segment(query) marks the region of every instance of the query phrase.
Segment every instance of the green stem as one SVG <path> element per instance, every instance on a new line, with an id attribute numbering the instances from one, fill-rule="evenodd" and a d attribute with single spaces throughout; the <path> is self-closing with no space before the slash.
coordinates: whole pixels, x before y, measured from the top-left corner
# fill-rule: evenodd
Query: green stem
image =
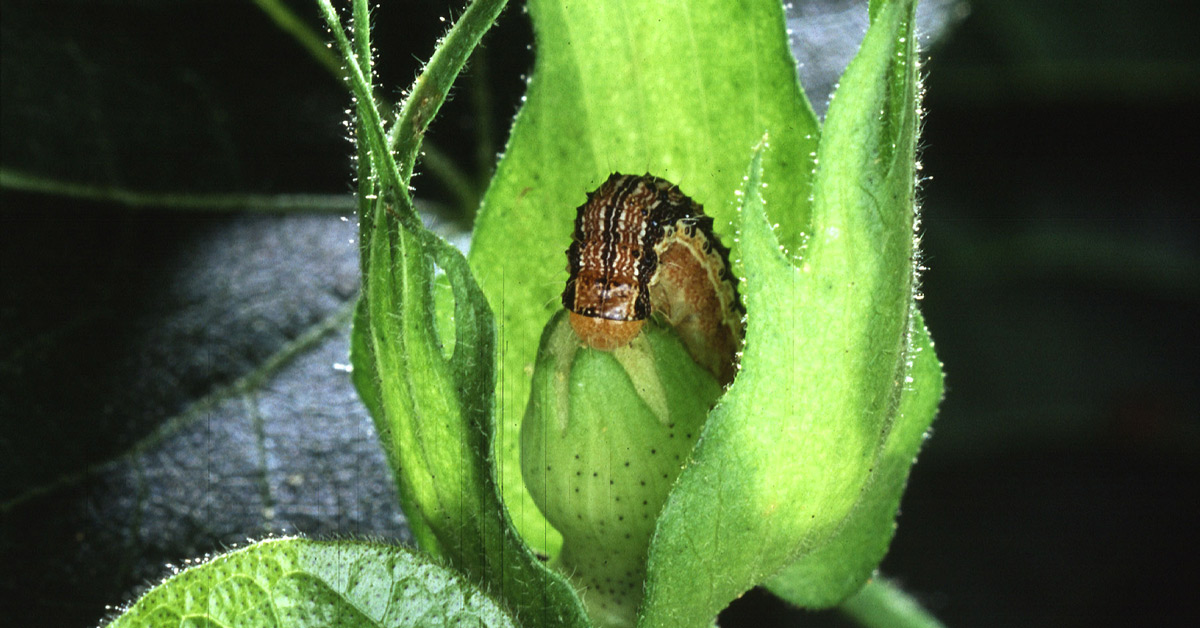
<path id="1" fill-rule="evenodd" d="M 326 44 L 325 38 L 314 30 L 279 0 L 254 0 L 255 4 L 283 31 L 291 36 L 323 67 L 337 80 L 345 80 L 347 73 L 340 58 Z M 353 0 L 352 15 L 354 28 L 352 42 L 357 58 L 369 85 L 374 86 L 370 38 L 370 14 L 369 3 L 364 0 Z M 465 197 L 460 183 L 469 179 L 453 162 L 446 160 L 437 167 L 430 167 L 430 173 L 456 194 L 462 203 L 473 197 L 478 204 L 478 194 L 471 189 Z M 374 183 L 369 175 L 370 165 L 363 166 L 363 154 L 359 154 L 358 178 L 360 203 L 368 204 L 372 190 L 367 188 Z M 438 150 L 429 141 L 424 144 L 425 151 Z M 383 109 L 388 108 L 384 101 L 377 98 Z"/>
<path id="2" fill-rule="evenodd" d="M 337 13 L 329 0 L 318 0 L 319 7 L 346 63 L 348 83 L 355 98 L 361 127 L 365 133 L 357 139 L 361 142 L 365 141 L 369 144 L 375 172 L 380 176 L 384 187 L 405 201 L 404 205 L 412 207 L 407 185 L 408 176 L 401 178 L 395 159 L 388 147 L 379 110 L 373 97 L 370 82 L 364 74 L 356 53 L 348 38 Z"/>
<path id="3" fill-rule="evenodd" d="M 889 581 L 876 577 L 870 581 L 856 594 L 841 605 L 840 610 L 862 626 L 869 628 L 945 628 L 944 624 L 934 617 L 911 596 Z"/>
<path id="4" fill-rule="evenodd" d="M 477 0 L 472 2 L 443 39 L 425 69 L 415 82 L 390 132 L 388 145 L 397 150 L 403 170 L 402 177 L 407 182 L 410 178 L 414 161 L 426 129 L 444 101 L 451 86 L 485 32 L 490 28 L 505 5 L 507 0 Z"/>
<path id="5" fill-rule="evenodd" d="M 371 27 L 370 20 L 370 8 L 367 0 L 353 0 L 352 10 L 353 38 L 354 48 L 359 65 L 364 71 L 370 85 L 374 86 L 373 59 L 371 51 L 370 34 Z"/>
<path id="6" fill-rule="evenodd" d="M 444 101 L 452 84 L 472 51 L 503 8 L 506 0 L 478 0 L 472 3 L 450 30 L 416 82 L 389 133 L 385 133 L 377 103 L 372 97 L 371 85 L 343 28 L 339 17 L 329 0 L 318 0 L 322 13 L 347 64 L 347 76 L 355 98 L 363 133 L 358 140 L 369 143 L 376 175 L 381 178 L 382 188 L 403 200 L 396 209 L 407 226 L 417 232 L 421 230 L 419 222 L 413 211 L 408 186 L 416 156 L 429 123 Z M 399 160 L 392 152 L 393 146 L 399 154 Z"/>
<path id="7" fill-rule="evenodd" d="M 219 211 L 244 211 L 270 213 L 282 213 L 306 211 L 313 212 L 346 213 L 354 211 L 356 205 L 353 197 L 346 195 L 294 194 L 275 195 L 239 194 L 160 193 L 131 190 L 107 185 L 76 183 L 0 167 L 0 188 L 25 192 L 55 195 L 82 200 L 115 203 L 133 207 L 151 207 L 161 209 Z"/>
<path id="8" fill-rule="evenodd" d="M 372 222 L 369 218 L 374 196 L 377 192 L 378 180 L 372 164 L 368 142 L 355 140 L 359 231 L 361 248 L 360 265 L 365 274 L 369 260 L 369 243 Z M 370 12 L 367 0 L 354 0 L 352 11 L 353 21 L 353 40 L 358 66 L 365 69 L 368 85 L 374 87 L 373 62 L 370 39 L 371 32 L 370 19 Z M 355 117 L 355 138 L 364 137 L 368 132 L 360 115 Z"/>

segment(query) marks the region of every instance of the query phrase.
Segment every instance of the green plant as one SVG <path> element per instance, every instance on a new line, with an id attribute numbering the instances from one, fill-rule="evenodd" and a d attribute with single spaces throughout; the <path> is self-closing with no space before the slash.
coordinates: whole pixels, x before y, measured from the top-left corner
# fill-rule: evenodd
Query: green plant
<path id="1" fill-rule="evenodd" d="M 276 619 L 323 625 L 333 616 L 367 625 L 407 625 L 402 610 L 425 599 L 411 587 L 458 592 L 421 609 L 449 624 L 467 617 L 480 624 L 706 626 L 728 602 L 758 583 L 797 605 L 821 609 L 843 603 L 865 622 L 933 623 L 925 614 L 893 612 L 904 595 L 870 578 L 886 550 L 909 467 L 941 398 L 941 371 L 915 305 L 914 174 L 918 86 L 911 0 L 871 2 L 872 27 L 843 79 L 823 129 L 798 87 L 778 3 L 691 3 L 681 6 L 532 2 L 538 56 L 528 95 L 481 207 L 469 259 L 420 224 L 408 188 L 423 135 L 467 58 L 505 2 L 477 0 L 461 16 L 409 93 L 395 121 L 386 126 L 373 95 L 369 28 L 355 28 L 349 37 L 329 0 L 318 0 L 347 68 L 355 100 L 363 290 L 355 316 L 351 350 L 355 383 L 376 424 L 415 537 L 428 557 L 351 542 L 323 545 L 297 540 L 258 545 L 185 572 L 155 589 L 113 624 L 130 625 L 200 616 L 222 623 L 269 607 Z M 654 173 L 679 182 L 716 218 L 717 232 L 732 242 L 747 312 L 746 343 L 739 374 L 708 415 L 678 480 L 665 482 L 665 506 L 639 535 L 649 554 L 633 556 L 639 586 L 609 615 L 536 555 L 558 558 L 568 544 L 532 501 L 521 471 L 520 432 L 532 383 L 558 367 L 603 394 L 612 390 L 614 407 L 640 408 L 639 378 L 604 353 L 582 351 L 559 364 L 538 358 L 538 339 L 556 311 L 571 220 L 583 193 L 613 171 Z M 670 391 L 679 387 L 679 345 L 657 329 L 650 369 Z M 605 439 L 587 430 L 569 449 L 604 447 Z M 542 421 L 572 421 L 561 409 L 527 415 Z M 369 23 L 367 2 L 354 1 L 353 24 Z M 575 562 L 569 574 L 576 583 L 590 581 Z"/>

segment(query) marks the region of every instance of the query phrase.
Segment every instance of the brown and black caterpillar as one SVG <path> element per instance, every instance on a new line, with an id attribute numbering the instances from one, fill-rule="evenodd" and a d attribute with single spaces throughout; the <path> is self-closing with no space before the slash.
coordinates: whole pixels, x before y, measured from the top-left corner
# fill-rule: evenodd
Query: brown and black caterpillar
<path id="1" fill-rule="evenodd" d="M 614 173 L 577 210 L 572 243 L 567 251 L 569 276 L 562 298 L 574 331 L 588 346 L 608 351 L 633 341 L 650 315 L 658 315 L 676 330 L 693 358 L 725 384 L 731 382 L 736 370 L 735 357 L 742 339 L 742 309 L 735 279 L 729 268 L 729 250 L 714 235 L 712 218 L 704 215 L 702 206 L 681 192 L 677 185 L 650 175 L 637 176 Z"/>

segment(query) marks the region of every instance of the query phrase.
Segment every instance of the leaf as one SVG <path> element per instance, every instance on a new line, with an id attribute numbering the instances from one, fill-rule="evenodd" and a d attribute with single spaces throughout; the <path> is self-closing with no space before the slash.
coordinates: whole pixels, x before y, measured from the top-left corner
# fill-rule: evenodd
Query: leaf
<path id="1" fill-rule="evenodd" d="M 390 135 L 385 134 L 369 80 L 329 0 L 320 0 L 320 7 L 348 66 L 348 76 L 357 101 L 358 122 L 380 190 L 369 215 L 359 216 L 373 225 L 363 232 L 363 296 L 357 312 L 351 358 L 363 374 L 354 380 L 373 415 L 398 486 L 404 508 L 416 521 L 417 540 L 482 586 L 503 595 L 505 604 L 532 625 L 587 626 L 588 622 L 581 601 L 564 578 L 546 569 L 516 534 L 502 504 L 495 481 L 491 453 L 495 349 L 494 317 L 462 253 L 425 228 L 419 221 L 408 190 L 413 161 L 425 129 L 469 55 L 504 3 L 491 0 L 473 3 L 452 30 L 418 80 Z M 434 261 L 444 270 L 454 299 L 453 350 L 448 357 L 435 325 Z M 399 162 L 390 150 L 393 142 L 399 146 Z"/>
<path id="2" fill-rule="evenodd" d="M 4 416 L 38 418 L 1 422 L 0 563 L 28 566 L 0 575 L 0 598 L 26 601 L 13 609 L 12 625 L 95 626 L 108 607 L 162 576 L 164 566 L 267 534 L 360 535 L 411 543 L 376 436 L 344 370 L 349 321 L 358 282 L 354 224 L 331 216 L 212 216 L 203 220 L 169 211 L 127 215 L 118 209 L 11 195 L 12 209 L 29 213 L 29 219 L 11 222 L 5 234 L 21 245 L 6 249 L 3 263 L 13 297 L 23 304 L 3 324 L 6 369 L 20 366 L 20 376 L 5 377 Z M 71 590 L 71 604 L 60 604 L 50 592 Z M 88 282 L 79 283 L 81 269 L 88 269 Z"/>
<path id="3" fill-rule="evenodd" d="M 918 312 L 914 316 L 913 363 L 906 373 L 906 384 L 901 394 L 899 409 L 883 450 L 870 481 L 841 529 L 821 547 L 805 555 L 765 584 L 773 593 L 795 605 L 808 608 L 825 608 L 839 603 L 860 589 L 885 555 L 895 530 L 895 519 L 909 472 L 937 410 L 943 391 L 942 369 L 923 321 Z"/>
<path id="4" fill-rule="evenodd" d="M 798 555 L 822 545 L 846 523 L 877 463 L 896 412 L 906 368 L 914 252 L 912 233 L 916 83 L 911 28 L 913 1 L 883 4 L 831 106 L 821 141 L 810 238 L 796 267 L 765 220 L 760 182 L 773 182 L 761 169 L 761 148 L 750 163 L 740 234 L 740 251 L 745 270 L 744 296 L 748 314 L 746 341 L 739 377 L 709 418 L 691 465 L 683 472 L 662 513 L 651 549 L 647 595 L 640 626 L 704 626 L 731 600 L 788 564 Z"/>
<path id="5" fill-rule="evenodd" d="M 496 451 L 505 501 L 523 536 L 540 551 L 553 553 L 561 542 L 529 498 L 519 471 L 519 427 L 529 395 L 529 383 L 540 334 L 552 314 L 560 308 L 560 295 L 566 280 L 566 254 L 576 207 L 613 171 L 655 174 L 677 183 L 715 218 L 718 230 L 728 241 L 748 150 L 769 130 L 778 141 L 763 168 L 776 184 L 766 192 L 774 220 L 787 223 L 783 240 L 796 245 L 807 221 L 812 159 L 819 125 L 796 80 L 796 68 L 787 48 L 782 5 L 771 1 L 732 3 L 713 0 L 672 4 L 631 2 L 542 0 L 529 3 L 536 36 L 536 61 L 525 102 L 515 121 L 509 143 L 481 207 L 470 255 L 471 265 L 497 317 L 500 352 Z"/>
<path id="6" fill-rule="evenodd" d="M 457 393 L 458 385 L 433 332 L 432 283 L 433 268 L 415 235 L 387 220 L 384 212 L 378 210 L 370 243 L 370 271 L 365 278 L 364 302 L 370 325 L 356 328 L 355 335 L 365 335 L 367 340 L 354 340 L 352 346 L 369 343 L 369 350 L 354 352 L 355 368 L 378 377 L 376 391 L 362 396 L 376 414 L 377 430 L 394 469 L 405 509 L 429 527 L 439 547 L 449 544 L 444 555 L 455 563 L 463 557 L 464 544 L 481 544 L 483 539 L 471 537 L 482 529 L 464 522 L 487 515 L 481 511 L 486 473 L 479 461 L 484 453 L 477 449 L 480 436 L 471 432 Z M 464 514 L 461 502 L 465 498 L 475 500 Z M 482 556 L 485 552 L 475 551 L 471 556 Z"/>
<path id="7" fill-rule="evenodd" d="M 355 351 L 355 360 L 372 359 L 363 369 L 378 374 L 378 397 L 364 396 L 368 403 L 376 406 L 380 435 L 393 466 L 406 511 L 421 518 L 421 534 L 429 533 L 436 542 L 431 546 L 478 583 L 504 595 L 505 603 L 532 625 L 561 626 L 588 625 L 581 603 L 564 578 L 545 569 L 516 535 L 505 514 L 492 473 L 490 453 L 494 341 L 493 322 L 488 306 L 473 280 L 462 254 L 428 231 L 412 232 L 396 223 L 380 206 L 376 211 L 364 297 L 370 321 L 369 327 L 356 327 L 355 334 L 369 334 L 370 351 Z M 455 348 L 447 359 L 434 329 L 433 260 L 447 272 L 455 298 Z"/>
<path id="8" fill-rule="evenodd" d="M 356 304 L 350 337 L 349 357 L 352 366 L 351 377 L 355 389 L 369 413 L 386 456 L 389 468 L 397 485 L 397 493 L 402 509 L 406 513 L 409 527 L 419 546 L 432 555 L 444 557 L 444 552 L 423 511 L 401 483 L 401 453 L 398 448 L 392 445 L 393 428 L 384 409 L 379 374 L 376 364 L 369 324 L 368 300 L 360 296 Z"/>
<path id="9" fill-rule="evenodd" d="M 337 626 L 371 628 L 419 626 L 517 626 L 499 605 L 453 571 L 431 562 L 428 558 L 401 547 L 362 542 L 318 542 L 301 539 L 264 541 L 188 569 L 159 584 L 108 626 L 115 628 L 209 625 L 213 626 L 312 627 Z"/>

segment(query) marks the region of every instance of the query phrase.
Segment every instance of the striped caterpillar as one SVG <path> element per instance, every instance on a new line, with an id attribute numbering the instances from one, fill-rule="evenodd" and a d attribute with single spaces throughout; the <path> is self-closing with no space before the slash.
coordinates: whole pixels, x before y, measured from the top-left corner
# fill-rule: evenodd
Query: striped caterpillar
<path id="1" fill-rule="evenodd" d="M 588 346 L 608 351 L 633 341 L 650 315 L 659 316 L 676 330 L 694 360 L 714 374 L 723 385 L 732 381 L 736 368 L 735 357 L 742 341 L 742 308 L 728 260 L 729 251 L 714 235 L 712 218 L 704 215 L 702 206 L 683 194 L 675 184 L 649 174 L 638 176 L 613 173 L 577 210 L 572 243 L 567 251 L 569 276 L 562 298 L 573 330 Z"/>

